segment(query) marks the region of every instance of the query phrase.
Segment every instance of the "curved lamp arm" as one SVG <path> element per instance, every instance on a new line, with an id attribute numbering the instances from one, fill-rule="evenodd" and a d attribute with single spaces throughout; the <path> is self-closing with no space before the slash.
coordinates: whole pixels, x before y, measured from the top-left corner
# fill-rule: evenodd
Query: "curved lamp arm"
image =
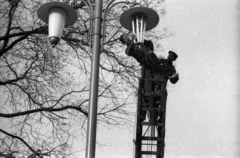
<path id="1" fill-rule="evenodd" d="M 126 6 L 123 6 L 122 9 L 123 11 L 125 7 L 130 4 L 133 4 L 129 7 L 133 7 L 137 5 L 140 5 L 140 3 L 134 2 L 124 1 L 120 1 L 113 4 L 112 3 L 116 0 L 111 0 L 106 7 L 106 8 L 103 14 L 103 22 L 102 35 L 101 46 L 101 50 L 102 52 L 104 48 L 104 44 L 106 41 L 106 27 L 107 29 L 106 22 L 107 20 L 106 19 L 109 12 L 113 7 L 119 4 L 125 4 Z"/>

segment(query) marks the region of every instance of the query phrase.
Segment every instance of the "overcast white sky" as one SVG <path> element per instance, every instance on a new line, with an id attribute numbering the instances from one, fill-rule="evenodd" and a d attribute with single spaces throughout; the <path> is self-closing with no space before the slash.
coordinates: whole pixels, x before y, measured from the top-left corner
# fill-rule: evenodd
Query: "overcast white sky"
<path id="1" fill-rule="evenodd" d="M 167 8 L 168 12 L 166 20 L 170 28 L 176 32 L 175 36 L 169 39 L 162 41 L 166 48 L 175 50 L 179 54 L 179 58 L 177 62 L 177 68 L 181 75 L 181 79 L 179 83 L 170 88 L 170 92 L 168 100 L 167 122 L 166 154 L 166 158 L 191 157 L 198 157 L 208 158 L 217 157 L 236 158 L 240 157 L 240 132 L 239 83 L 239 52 L 240 0 L 184 0 L 180 1 L 176 0 L 167 0 Z"/>
<path id="2" fill-rule="evenodd" d="M 176 67 L 180 74 L 180 81 L 175 85 L 169 84 L 168 88 L 167 115 L 165 146 L 165 158 L 240 158 L 240 121 L 239 92 L 240 85 L 238 84 L 240 71 L 239 65 L 240 25 L 240 0 L 166 0 L 167 17 L 162 19 L 158 27 L 167 26 L 176 34 L 170 38 L 165 39 L 161 42 L 166 51 L 163 55 L 167 55 L 166 50 L 172 50 L 178 53 L 179 57 L 176 63 Z M 98 134 L 98 139 L 110 145 L 101 148 L 97 147 L 96 158 L 128 158 L 132 157 L 133 149 L 132 143 L 133 133 L 127 131 L 118 129 L 109 131 L 103 130 Z M 84 152 L 80 155 L 84 156 Z"/>

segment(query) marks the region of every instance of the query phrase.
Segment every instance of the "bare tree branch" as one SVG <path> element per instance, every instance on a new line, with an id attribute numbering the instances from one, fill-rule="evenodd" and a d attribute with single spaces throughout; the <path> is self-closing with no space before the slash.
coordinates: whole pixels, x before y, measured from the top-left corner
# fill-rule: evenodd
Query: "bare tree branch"
<path id="1" fill-rule="evenodd" d="M 17 136 L 9 133 L 5 131 L 2 129 L 0 129 L 0 132 L 4 133 L 4 134 L 9 136 L 15 139 L 17 139 L 27 146 L 33 153 L 36 153 L 36 151 L 25 141 L 20 137 Z"/>
<path id="2" fill-rule="evenodd" d="M 9 118 L 20 116 L 24 115 L 31 114 L 39 112 L 56 112 L 65 110 L 69 109 L 73 109 L 78 111 L 85 115 L 86 117 L 88 114 L 88 113 L 82 109 L 78 107 L 74 106 L 63 106 L 65 107 L 57 108 L 51 108 L 53 107 L 45 108 L 36 109 L 20 112 L 10 114 L 6 114 L 0 113 L 0 117 Z"/>

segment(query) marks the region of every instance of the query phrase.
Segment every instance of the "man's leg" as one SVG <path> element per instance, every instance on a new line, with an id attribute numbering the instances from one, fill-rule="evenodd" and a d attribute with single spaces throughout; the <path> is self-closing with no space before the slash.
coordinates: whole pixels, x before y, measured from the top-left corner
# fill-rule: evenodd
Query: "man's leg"
<path id="1" fill-rule="evenodd" d="M 155 94 L 159 94 L 160 96 L 161 90 L 161 74 L 159 73 L 154 73 L 154 92 Z M 155 104 L 155 106 L 158 107 L 160 105 L 161 101 L 159 100 L 161 99 L 158 95 L 155 101 L 156 106 Z"/>
<path id="2" fill-rule="evenodd" d="M 146 95 L 144 99 L 145 101 L 145 102 L 149 104 L 150 102 L 150 96 L 153 90 L 152 89 L 152 81 L 153 77 L 151 76 L 153 76 L 151 70 L 152 69 L 147 68 L 145 69 L 144 80 L 144 92 L 147 96 Z"/>

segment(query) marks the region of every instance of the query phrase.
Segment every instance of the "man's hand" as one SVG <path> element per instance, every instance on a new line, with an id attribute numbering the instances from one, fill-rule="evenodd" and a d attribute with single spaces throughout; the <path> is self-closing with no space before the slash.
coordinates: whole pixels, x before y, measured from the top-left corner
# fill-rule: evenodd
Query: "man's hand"
<path id="1" fill-rule="evenodd" d="M 133 42 L 136 38 L 136 35 L 134 34 L 132 34 L 131 39 Z"/>

